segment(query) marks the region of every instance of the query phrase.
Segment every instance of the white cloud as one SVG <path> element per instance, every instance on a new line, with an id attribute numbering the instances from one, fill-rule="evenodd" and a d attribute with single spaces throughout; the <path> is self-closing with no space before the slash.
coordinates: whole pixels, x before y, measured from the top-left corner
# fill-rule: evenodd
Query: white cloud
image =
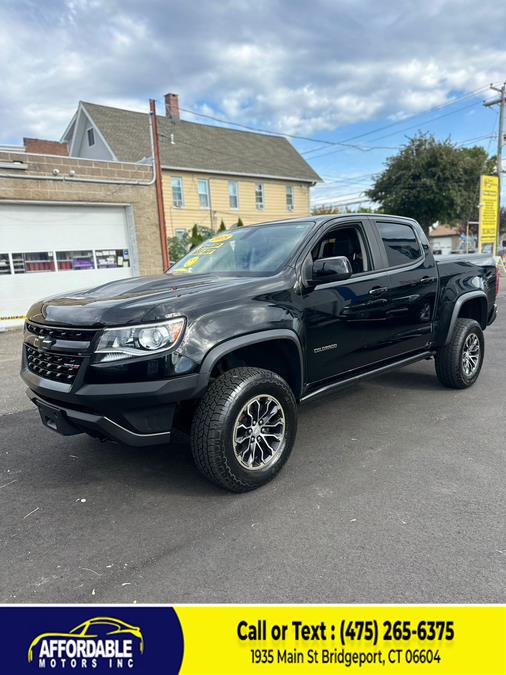
<path id="1" fill-rule="evenodd" d="M 201 2 L 196 10 L 194 4 L 149 0 L 140 3 L 135 0 L 20 0 L 0 5 L 0 83 L 0 142 L 16 142 L 26 135 L 60 136 L 80 99 L 146 110 L 148 98 L 172 91 L 180 93 L 182 106 L 227 116 L 234 120 L 291 133 L 312 134 L 385 115 L 398 119 L 446 102 L 459 90 L 471 90 L 505 78 L 506 66 L 503 31 L 506 21 L 506 4 L 488 0 L 433 0 L 380 3 L 375 0 L 276 0 Z"/>

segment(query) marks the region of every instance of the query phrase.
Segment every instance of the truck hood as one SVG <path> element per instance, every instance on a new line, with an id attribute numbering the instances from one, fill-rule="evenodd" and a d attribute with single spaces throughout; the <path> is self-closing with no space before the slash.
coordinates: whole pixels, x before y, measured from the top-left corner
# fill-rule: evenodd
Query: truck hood
<path id="1" fill-rule="evenodd" d="M 26 316 L 36 322 L 70 327 L 75 326 L 99 327 L 127 325 L 164 320 L 173 316 L 188 313 L 198 306 L 205 306 L 206 310 L 213 304 L 231 300 L 247 286 L 258 286 L 264 278 L 204 274 L 200 275 L 169 274 L 155 276 L 131 278 L 105 284 L 94 288 L 45 299 L 33 305 Z"/>

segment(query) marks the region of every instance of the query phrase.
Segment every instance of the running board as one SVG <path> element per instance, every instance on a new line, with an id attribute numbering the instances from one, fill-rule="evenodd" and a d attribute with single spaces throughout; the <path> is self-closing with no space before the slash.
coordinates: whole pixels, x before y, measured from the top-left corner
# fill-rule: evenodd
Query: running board
<path id="1" fill-rule="evenodd" d="M 338 389 L 358 382 L 364 379 L 378 375 L 409 365 L 418 361 L 430 358 L 434 355 L 434 352 L 426 351 L 425 352 L 416 354 L 398 361 L 393 362 L 379 367 L 373 370 L 357 374 L 321 387 L 305 395 L 300 399 L 301 403 L 322 395 L 329 393 Z"/>

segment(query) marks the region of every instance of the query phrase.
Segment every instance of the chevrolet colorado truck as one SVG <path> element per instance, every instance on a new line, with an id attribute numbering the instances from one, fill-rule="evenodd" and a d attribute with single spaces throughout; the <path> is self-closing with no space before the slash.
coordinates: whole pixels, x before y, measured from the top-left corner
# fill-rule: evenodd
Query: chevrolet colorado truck
<path id="1" fill-rule="evenodd" d="M 435 261 L 422 228 L 413 219 L 384 215 L 354 214 L 275 222 L 229 230 L 204 242 L 160 276 L 132 278 L 40 301 L 30 308 L 25 326 L 21 375 L 46 427 L 65 435 L 82 433 L 135 446 L 168 443 L 173 427 L 189 428 L 193 458 L 199 470 L 210 480 L 231 491 L 244 492 L 266 483 L 278 473 L 293 449 L 297 426 L 297 404 L 365 378 L 422 360 L 434 358 L 437 377 L 444 386 L 459 389 L 471 386 L 479 376 L 484 356 L 484 329 L 495 320 L 499 278 L 494 259 L 488 255 L 446 256 Z"/>

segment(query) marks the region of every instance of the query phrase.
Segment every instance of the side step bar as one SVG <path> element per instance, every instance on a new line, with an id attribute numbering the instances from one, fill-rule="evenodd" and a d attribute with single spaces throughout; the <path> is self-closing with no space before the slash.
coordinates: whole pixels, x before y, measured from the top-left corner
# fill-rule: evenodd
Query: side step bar
<path id="1" fill-rule="evenodd" d="M 300 399 L 301 403 L 337 390 L 353 384 L 365 379 L 379 375 L 409 365 L 418 361 L 430 358 L 435 354 L 431 351 L 425 351 L 397 361 L 383 365 L 372 370 L 353 375 L 323 386 L 305 395 Z"/>

